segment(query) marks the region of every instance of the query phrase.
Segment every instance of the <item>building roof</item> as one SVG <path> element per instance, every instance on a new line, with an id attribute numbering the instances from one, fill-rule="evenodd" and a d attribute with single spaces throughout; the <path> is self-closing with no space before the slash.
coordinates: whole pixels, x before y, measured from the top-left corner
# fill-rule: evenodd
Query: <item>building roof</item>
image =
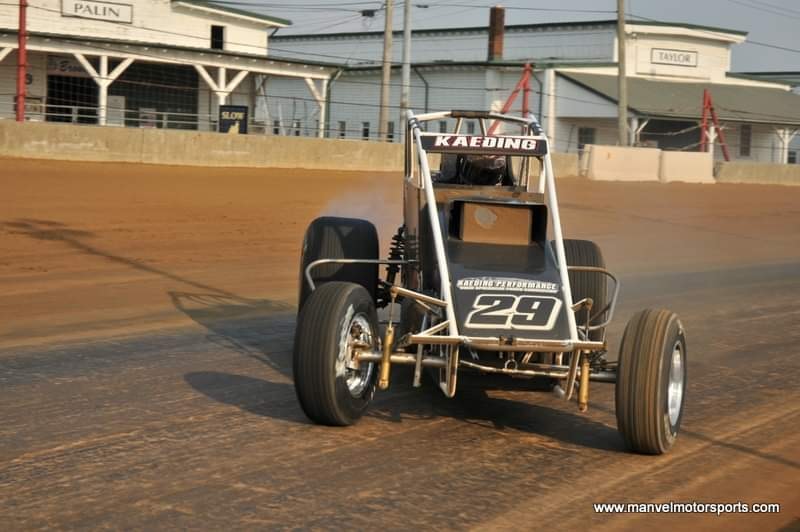
<path id="1" fill-rule="evenodd" d="M 556 22 L 529 24 L 505 25 L 505 32 L 553 29 L 561 27 L 568 28 L 607 26 L 614 29 L 618 23 L 614 20 L 599 20 Z M 626 21 L 626 25 L 635 25 L 669 27 L 674 27 L 693 30 L 708 31 L 742 36 L 746 36 L 747 32 L 738 30 L 676 22 L 644 21 Z M 306 34 L 293 34 L 276 36 L 272 39 L 285 41 L 311 39 L 322 39 L 334 37 L 383 37 L 383 31 L 364 32 L 316 33 Z M 412 30 L 412 35 L 417 36 L 440 34 L 473 32 L 484 33 L 488 32 L 488 26 L 473 26 L 469 27 L 455 27 Z M 402 30 L 397 30 L 392 33 L 397 37 L 402 36 Z"/>
<path id="2" fill-rule="evenodd" d="M 271 54 L 265 55 L 186 46 L 160 43 L 155 45 L 148 41 L 129 40 L 79 36 L 75 35 L 27 31 L 29 37 L 42 39 L 46 42 L 52 41 L 57 43 L 88 46 L 99 52 L 115 52 L 119 57 L 129 53 L 146 56 L 146 61 L 158 62 L 172 59 L 153 50 L 173 50 L 179 52 L 187 52 L 210 57 L 215 56 L 233 58 L 252 62 L 281 63 L 303 67 L 319 67 L 333 71 L 343 68 L 340 64 L 327 62 L 303 60 L 276 56 Z M 10 36 L 16 39 L 18 34 L 17 30 L 0 29 L 0 43 Z M 140 50 L 152 50 L 148 53 L 142 54 Z M 36 48 L 37 42 L 31 42 L 32 47 Z"/>
<path id="3" fill-rule="evenodd" d="M 617 62 L 605 62 L 582 59 L 577 59 L 570 61 L 564 60 L 560 61 L 548 60 L 504 60 L 462 61 L 440 60 L 410 63 L 411 68 L 423 68 L 427 69 L 434 68 L 468 68 L 472 67 L 491 68 L 522 68 L 528 63 L 538 71 L 546 68 L 603 67 L 616 67 Z M 347 72 L 357 72 L 380 71 L 383 65 L 376 63 L 360 64 L 342 66 L 343 70 Z M 392 69 L 401 69 L 402 65 L 394 62 L 391 66 Z"/>
<path id="4" fill-rule="evenodd" d="M 222 5 L 204 0 L 170 0 L 174 4 L 183 4 L 189 7 L 194 7 L 203 10 L 217 12 L 238 18 L 249 19 L 252 21 L 265 23 L 271 26 L 284 27 L 292 25 L 291 20 L 276 17 L 268 16 L 252 11 L 231 7 L 227 5 Z"/>
<path id="5" fill-rule="evenodd" d="M 777 83 L 782 83 L 793 86 L 800 86 L 800 71 L 760 71 L 758 72 L 746 72 L 730 73 L 727 75 L 734 77 L 739 77 L 749 79 L 753 79 L 761 81 L 767 81 Z"/>
<path id="6" fill-rule="evenodd" d="M 777 124 L 800 125 L 800 96 L 789 91 L 775 88 L 717 83 L 658 81 L 635 77 L 628 77 L 628 108 L 641 116 L 695 119 L 699 120 L 702 114 L 703 90 L 709 88 L 717 114 L 721 120 Z M 608 75 L 558 72 L 560 75 L 591 91 L 616 103 L 618 95 L 617 76 Z"/>

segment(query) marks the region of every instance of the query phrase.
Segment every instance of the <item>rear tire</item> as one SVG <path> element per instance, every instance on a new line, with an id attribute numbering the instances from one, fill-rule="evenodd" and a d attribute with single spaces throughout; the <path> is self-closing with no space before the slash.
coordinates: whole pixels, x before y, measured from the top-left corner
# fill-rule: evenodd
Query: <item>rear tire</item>
<path id="1" fill-rule="evenodd" d="M 298 300 L 298 313 L 302 308 L 312 292 L 305 276 L 306 267 L 312 262 L 321 259 L 366 259 L 375 260 L 379 258 L 379 242 L 375 226 L 367 220 L 335 217 L 321 217 L 314 220 L 309 226 L 304 236 L 300 265 L 300 284 Z M 327 282 L 350 282 L 362 285 L 375 302 L 379 273 L 379 264 L 323 264 L 311 270 L 316 288 Z"/>
<path id="2" fill-rule="evenodd" d="M 607 278 L 603 273 L 570 271 L 569 276 L 573 302 L 579 301 L 585 298 L 590 298 L 594 301 L 591 312 L 592 316 L 605 307 L 608 301 L 607 286 Z M 605 263 L 599 246 L 593 241 L 565 239 L 564 246 L 567 266 L 587 266 L 605 268 Z M 589 340 L 600 342 L 603 338 L 603 329 L 589 331 Z M 576 323 L 579 327 L 586 324 L 586 310 L 575 313 Z"/>
<path id="3" fill-rule="evenodd" d="M 352 283 L 328 282 L 312 292 L 298 317 L 294 343 L 293 368 L 295 390 L 303 411 L 315 423 L 336 426 L 350 425 L 357 421 L 368 407 L 374 393 L 377 374 L 377 363 L 361 363 L 357 369 L 348 367 L 351 341 L 356 340 L 370 344 L 373 350 L 377 350 L 379 333 L 375 304 L 362 286 Z"/>
<path id="4" fill-rule="evenodd" d="M 618 371 L 616 387 L 616 413 L 618 429 L 629 448 L 633 451 L 645 454 L 663 454 L 673 446 L 679 430 L 685 402 L 686 382 L 686 342 L 682 325 L 676 314 L 666 310 L 656 310 L 648 309 L 635 314 L 627 324 L 620 348 Z"/>

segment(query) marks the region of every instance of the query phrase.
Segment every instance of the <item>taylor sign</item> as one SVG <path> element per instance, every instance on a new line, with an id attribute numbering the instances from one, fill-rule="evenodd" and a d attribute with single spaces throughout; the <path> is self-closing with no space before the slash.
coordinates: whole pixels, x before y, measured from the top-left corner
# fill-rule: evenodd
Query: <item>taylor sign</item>
<path id="1" fill-rule="evenodd" d="M 692 67 L 696 67 L 698 60 L 698 52 L 694 51 L 690 51 L 652 48 L 651 51 L 651 63 Z"/>
<path id="2" fill-rule="evenodd" d="M 62 0 L 61 11 L 63 16 L 78 17 L 112 22 L 125 23 L 133 23 L 133 5 L 89 0 L 80 1 L 78 0 Z"/>

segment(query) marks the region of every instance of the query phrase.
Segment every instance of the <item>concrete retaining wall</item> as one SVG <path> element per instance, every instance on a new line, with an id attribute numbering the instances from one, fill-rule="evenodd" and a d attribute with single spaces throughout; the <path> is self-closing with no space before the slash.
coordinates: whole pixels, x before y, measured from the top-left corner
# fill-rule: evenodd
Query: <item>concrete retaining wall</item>
<path id="1" fill-rule="evenodd" d="M 580 174 L 594 180 L 625 181 L 658 181 L 666 183 L 675 181 L 695 183 L 714 183 L 713 161 L 710 153 L 665 151 L 653 148 L 649 148 L 591 145 L 586 147 L 580 163 Z"/>
<path id="2" fill-rule="evenodd" d="M 551 157 L 554 169 L 554 173 L 557 178 L 564 177 L 575 177 L 580 175 L 579 168 L 579 158 L 577 153 L 552 153 Z"/>
<path id="3" fill-rule="evenodd" d="M 564 153 L 551 153 L 551 158 L 553 166 L 553 170 L 556 178 L 573 177 L 580 176 L 578 154 Z M 531 168 L 531 175 L 538 176 L 541 167 L 535 158 Z M 519 171 L 519 163 L 514 168 L 515 173 Z"/>
<path id="4" fill-rule="evenodd" d="M 713 166 L 712 153 L 694 152 L 662 151 L 660 159 L 659 179 L 664 182 L 714 183 Z"/>
<path id="5" fill-rule="evenodd" d="M 399 144 L 331 139 L 277 136 L 231 135 L 203 132 L 30 123 L 19 124 L 10 120 L 0 120 L 0 157 L 101 162 L 115 162 L 214 167 L 298 168 L 327 170 L 403 172 L 403 147 Z M 578 176 L 578 155 L 554 153 L 552 156 L 556 177 Z"/>
<path id="6" fill-rule="evenodd" d="M 660 155 L 662 150 L 649 148 L 635 148 L 612 146 L 592 145 L 589 152 L 586 170 L 587 178 L 595 180 L 622 181 L 659 181 Z"/>
<path id="7" fill-rule="evenodd" d="M 716 173 L 717 182 L 728 183 L 773 184 L 800 186 L 800 165 L 735 162 L 722 162 L 717 164 Z"/>
<path id="8" fill-rule="evenodd" d="M 650 148 L 626 148 L 619 146 L 600 146 L 594 145 L 591 149 L 586 169 L 586 176 L 597 181 L 658 181 L 658 171 L 660 162 L 661 150 Z"/>
<path id="9" fill-rule="evenodd" d="M 29 123 L 19 124 L 12 121 L 0 120 L 0 155 L 5 157 L 103 162 L 112 162 L 221 167 L 255 167 L 329 169 L 352 171 L 402 171 L 402 147 L 398 144 L 358 141 L 275 136 L 231 135 L 202 132 Z"/>

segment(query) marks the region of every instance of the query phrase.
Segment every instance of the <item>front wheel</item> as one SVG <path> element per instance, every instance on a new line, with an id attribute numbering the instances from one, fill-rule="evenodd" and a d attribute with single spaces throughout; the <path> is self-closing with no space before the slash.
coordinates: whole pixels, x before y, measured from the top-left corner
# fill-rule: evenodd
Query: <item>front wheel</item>
<path id="1" fill-rule="evenodd" d="M 353 359 L 354 348 L 358 345 L 366 350 L 378 350 L 378 338 L 377 313 L 370 294 L 360 284 L 341 282 L 327 282 L 311 293 L 299 314 L 296 328 L 293 357 L 293 369 L 295 389 L 302 409 L 311 420 L 320 424 L 338 426 L 351 425 L 360 418 L 367 408 L 373 396 L 377 376 L 376 363 L 356 364 Z"/>
<path id="2" fill-rule="evenodd" d="M 686 342 L 682 325 L 676 314 L 666 310 L 650 310 L 642 311 L 633 316 L 626 327 L 620 348 L 616 389 L 616 414 L 619 430 L 629 448 L 634 451 L 645 454 L 663 454 L 672 447 L 676 439 L 683 414 L 687 372 L 686 357 Z"/>

